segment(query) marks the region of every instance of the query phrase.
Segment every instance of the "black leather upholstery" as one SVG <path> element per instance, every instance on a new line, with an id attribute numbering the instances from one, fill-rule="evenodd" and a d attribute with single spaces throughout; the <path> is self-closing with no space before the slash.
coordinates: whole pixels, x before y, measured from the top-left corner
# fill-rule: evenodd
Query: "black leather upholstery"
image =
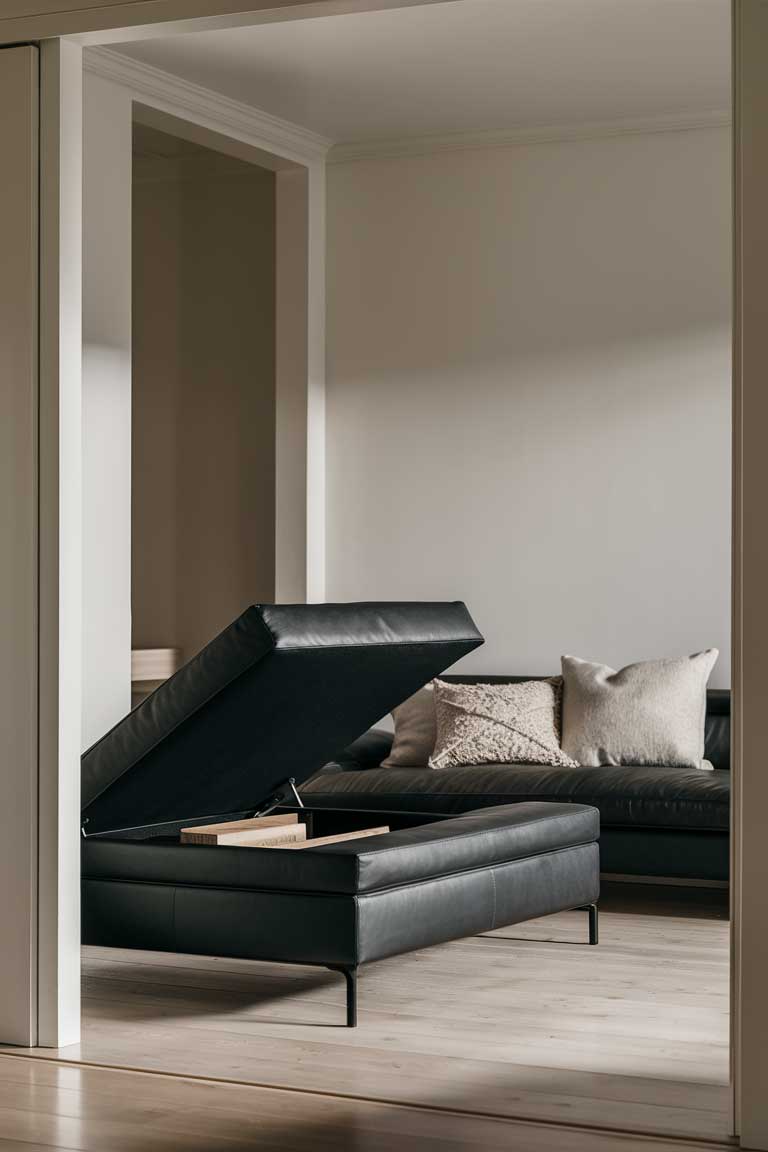
<path id="1" fill-rule="evenodd" d="M 578 846 L 402 888 L 394 888 L 361 896 L 358 900 L 358 931 L 356 962 L 363 963 L 521 922 L 525 920 L 593 903 L 599 897 L 599 854 L 597 842 Z"/>
<path id="2" fill-rule="evenodd" d="M 177 828 L 200 817 L 251 810 L 272 797 L 289 776 L 301 783 L 338 748 L 482 640 L 463 605 L 370 604 L 252 608 L 83 757 L 83 789 L 88 834 L 82 843 L 83 939 L 86 943 L 356 968 L 360 963 L 596 901 L 599 887 L 598 812 L 577 804 L 513 804 L 416 826 L 411 818 L 388 834 L 298 850 L 179 844 Z M 359 744 L 369 757 L 378 754 L 387 742 L 374 732 Z"/>
<path id="3" fill-rule="evenodd" d="M 82 942 L 101 946 L 325 965 L 356 965 L 358 950 L 356 899 L 348 896 L 190 886 L 91 879 L 84 876 L 82 886 Z"/>
<path id="4" fill-rule="evenodd" d="M 584 803 L 599 809 L 603 827 L 621 825 L 727 831 L 729 824 L 730 772 L 650 767 L 554 768 L 549 766 L 500 764 L 434 770 L 407 768 L 372 768 L 361 771 L 322 772 L 301 790 L 306 803 L 316 806 L 435 812 L 451 815 L 478 808 L 533 800 Z"/>
<path id="5" fill-rule="evenodd" d="M 157 843 L 150 839 L 140 842 L 93 838 L 83 844 L 83 872 L 91 879 L 110 879 L 232 888 L 356 894 L 413 883 L 593 842 L 599 837 L 599 821 L 596 809 L 579 806 L 532 803 L 485 810 L 409 829 L 298 851 Z"/>
<path id="6" fill-rule="evenodd" d="M 211 813 L 255 810 L 292 776 L 301 784 L 340 748 L 429 679 L 483 642 L 463 603 L 384 603 L 380 604 L 264 605 L 252 607 L 82 756 L 83 811 L 88 834 L 183 819 L 193 823 Z"/>
<path id="7" fill-rule="evenodd" d="M 729 877 L 730 857 L 729 836 L 726 831 L 717 832 L 659 827 L 607 826 L 601 830 L 600 852 L 602 873 L 612 874 L 689 879 L 727 883 Z"/>
<path id="8" fill-rule="evenodd" d="M 83 877 L 83 940 L 85 944 L 348 967 L 516 923 L 532 918 L 595 902 L 599 894 L 599 859 L 597 842 L 541 855 L 360 895 L 330 894 L 105 880 Z"/>
<path id="9" fill-rule="evenodd" d="M 707 693 L 707 707 L 705 725 L 705 757 L 716 770 L 730 770 L 731 718 L 731 695 L 729 690 L 719 689 L 710 689 Z"/>
<path id="10" fill-rule="evenodd" d="M 540 765 L 487 765 L 441 770 L 379 769 L 392 746 L 392 734 L 381 729 L 372 729 L 340 753 L 303 790 L 313 805 L 391 810 L 401 808 L 429 813 L 453 814 L 481 806 L 533 800 L 571 801 L 594 806 L 600 811 L 602 826 L 642 827 L 727 832 L 729 827 L 730 778 L 730 691 L 708 690 L 705 732 L 705 754 L 715 771 L 646 767 L 564 769 Z M 517 683 L 531 678 L 519 676 L 449 674 L 441 678 L 458 683 Z"/>
<path id="11" fill-rule="evenodd" d="M 83 842 L 83 940 L 94 944 L 350 966 L 598 900 L 599 883 L 598 818 L 596 811 L 577 805 L 531 804 L 483 811 L 375 837 L 298 851 L 188 845 L 93 838 Z"/>
<path id="12" fill-rule="evenodd" d="M 361 736 L 340 753 L 335 756 L 334 761 L 326 765 L 326 769 L 347 770 L 356 770 L 379 767 L 391 750 L 393 739 L 391 733 L 379 728 L 372 728 Z"/>

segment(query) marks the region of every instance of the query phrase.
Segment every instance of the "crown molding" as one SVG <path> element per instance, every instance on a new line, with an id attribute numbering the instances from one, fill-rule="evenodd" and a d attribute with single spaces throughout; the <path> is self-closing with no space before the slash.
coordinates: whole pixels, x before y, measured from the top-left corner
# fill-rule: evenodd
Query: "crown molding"
<path id="1" fill-rule="evenodd" d="M 449 151 L 503 147 L 586 140 L 619 136 L 727 127 L 731 126 L 731 114 L 728 110 L 713 109 L 694 113 L 670 114 L 644 118 L 620 118 L 611 120 L 565 124 L 537 125 L 504 129 L 340 143 L 333 146 L 327 156 L 327 163 L 335 164 L 361 160 L 420 156 Z"/>
<path id="2" fill-rule="evenodd" d="M 107 48 L 96 47 L 84 50 L 84 70 L 118 85 L 130 91 L 135 99 L 181 119 L 190 119 L 198 124 L 293 161 L 308 163 L 324 160 L 334 141 L 300 126 L 230 98 Z"/>
<path id="3" fill-rule="evenodd" d="M 335 143 L 327 137 L 107 48 L 95 47 L 84 51 L 84 70 L 128 89 L 136 99 L 182 119 L 190 119 L 211 129 L 293 161 L 308 163 L 324 160 L 332 164 L 363 160 L 422 156 L 443 152 L 587 140 L 620 136 L 730 127 L 731 111 L 718 109 L 641 118 L 622 118 L 566 124 L 545 124 L 486 130 Z"/>

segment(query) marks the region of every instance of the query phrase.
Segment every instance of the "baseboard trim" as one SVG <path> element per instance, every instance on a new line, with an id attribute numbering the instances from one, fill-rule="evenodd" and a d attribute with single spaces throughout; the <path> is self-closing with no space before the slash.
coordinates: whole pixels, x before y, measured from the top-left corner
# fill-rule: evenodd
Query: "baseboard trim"
<path id="1" fill-rule="evenodd" d="M 483 130 L 472 132 L 457 132 L 400 138 L 364 140 L 333 144 L 327 155 L 328 164 L 421 156 L 450 151 L 584 141 L 630 135 L 731 127 L 731 110 L 717 108 L 695 112 L 640 118 L 619 118 L 605 121 L 515 126 L 498 130 Z"/>

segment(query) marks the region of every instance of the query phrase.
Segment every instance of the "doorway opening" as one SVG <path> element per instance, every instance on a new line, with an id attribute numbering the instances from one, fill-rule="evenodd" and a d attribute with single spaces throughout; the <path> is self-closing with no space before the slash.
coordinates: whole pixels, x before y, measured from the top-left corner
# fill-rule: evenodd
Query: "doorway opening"
<path id="1" fill-rule="evenodd" d="M 125 55 L 149 67 L 224 76 L 229 98 L 261 100 L 271 114 L 306 118 L 306 131 L 340 133 L 327 158 L 329 245 L 327 598 L 467 598 L 490 640 L 466 671 L 489 675 L 554 673 L 560 651 L 575 650 L 618 665 L 718 644 L 717 688 L 727 690 L 730 340 L 729 107 L 711 104 L 728 82 L 727 5 L 704 4 L 695 42 L 709 44 L 710 82 L 672 70 L 664 108 L 655 103 L 664 86 L 637 64 L 657 33 L 677 66 L 691 5 L 664 5 L 679 21 L 659 26 L 651 4 L 614 7 L 614 32 L 637 69 L 614 77 L 611 117 L 595 103 L 594 70 L 601 65 L 582 40 L 581 118 L 556 122 L 556 102 L 541 106 L 541 54 L 562 50 L 551 26 L 538 28 L 529 96 L 505 97 L 519 121 L 500 127 L 492 103 L 472 107 L 456 81 L 439 83 L 440 53 L 412 62 L 395 48 L 416 42 L 397 22 L 438 23 L 431 31 L 465 48 L 458 5 L 312 21 L 127 45 Z M 209 962 L 187 957 L 86 954 L 86 973 L 123 1020 L 143 1019 L 143 1039 L 175 1022 L 167 1045 L 152 1042 L 145 1068 L 232 1078 L 247 1046 L 253 1082 L 307 1088 L 306 1043 L 318 1045 L 309 1087 L 332 1092 L 340 1074 L 365 1099 L 393 1098 L 422 1106 L 531 1117 L 682 1136 L 723 1137 L 729 1130 L 727 896 L 722 875 L 700 873 L 697 853 L 727 859 L 727 824 L 702 828 L 689 850 L 649 834 L 643 859 L 609 869 L 600 950 L 579 949 L 583 922 L 568 915 L 446 946 L 433 954 L 385 961 L 370 973 L 369 1063 L 360 1066 L 358 1037 L 320 1038 L 318 1026 L 339 1007 L 336 978 L 238 961 Z M 501 43 L 498 21 L 536 25 L 531 5 L 466 5 L 489 20 L 482 44 Z M 216 1055 L 195 1064 L 188 1041 L 197 1028 L 216 1034 Z M 603 841 L 617 860 L 627 842 L 618 819 Z M 85 1018 L 88 1058 L 102 1060 L 99 1031 Z M 387 43 L 410 81 L 396 86 L 381 43 Z M 675 856 L 684 875 L 658 863 L 658 846 Z M 281 1042 L 281 1064 L 264 1056 L 267 1040 Z M 141 1058 L 125 1026 L 125 1062 Z M 274 516 L 276 571 L 283 517 Z M 703 566 L 698 546 L 704 537 L 715 541 Z M 475 91 L 485 92 L 482 69 L 475 63 Z M 445 991 L 458 989 L 446 1022 Z M 435 1054 L 442 1060 L 438 1082 L 429 1073 Z M 502 75 L 519 77 L 504 52 Z M 279 414 L 275 503 L 280 489 Z M 281 60 L 282 74 L 254 64 Z M 278 337 L 275 410 L 280 397 Z M 372 34 L 383 19 L 389 39 Z"/>
<path id="2" fill-rule="evenodd" d="M 139 122 L 135 123 L 133 154 L 132 561 L 133 679 L 135 688 L 145 689 L 194 655 L 238 614 L 244 603 L 275 600 L 275 453 L 276 173 Z"/>

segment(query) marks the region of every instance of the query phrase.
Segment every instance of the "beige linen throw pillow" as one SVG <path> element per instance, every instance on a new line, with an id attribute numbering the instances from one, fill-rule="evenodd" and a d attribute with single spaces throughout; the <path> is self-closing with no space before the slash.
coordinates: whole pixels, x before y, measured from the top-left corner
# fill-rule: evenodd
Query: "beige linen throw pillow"
<path id="1" fill-rule="evenodd" d="M 632 664 L 618 671 L 604 665 L 569 656 L 561 657 L 564 687 L 562 748 L 566 753 L 583 766 L 653 765 L 696 768 L 709 767 L 703 762 L 707 682 L 719 652 L 713 648 L 683 659 L 669 659 Z"/>
<path id="2" fill-rule="evenodd" d="M 395 728 L 393 743 L 389 756 L 383 761 L 381 767 L 416 767 L 425 768 L 434 749 L 436 737 L 436 719 L 433 684 L 429 683 L 392 711 Z"/>
<path id="3" fill-rule="evenodd" d="M 429 764 L 436 769 L 467 765 L 494 763 L 532 763 L 568 767 L 577 766 L 560 748 L 558 733 L 559 680 L 528 681 L 516 684 L 459 684 L 436 680 L 433 685 L 437 723 L 437 740 Z"/>

